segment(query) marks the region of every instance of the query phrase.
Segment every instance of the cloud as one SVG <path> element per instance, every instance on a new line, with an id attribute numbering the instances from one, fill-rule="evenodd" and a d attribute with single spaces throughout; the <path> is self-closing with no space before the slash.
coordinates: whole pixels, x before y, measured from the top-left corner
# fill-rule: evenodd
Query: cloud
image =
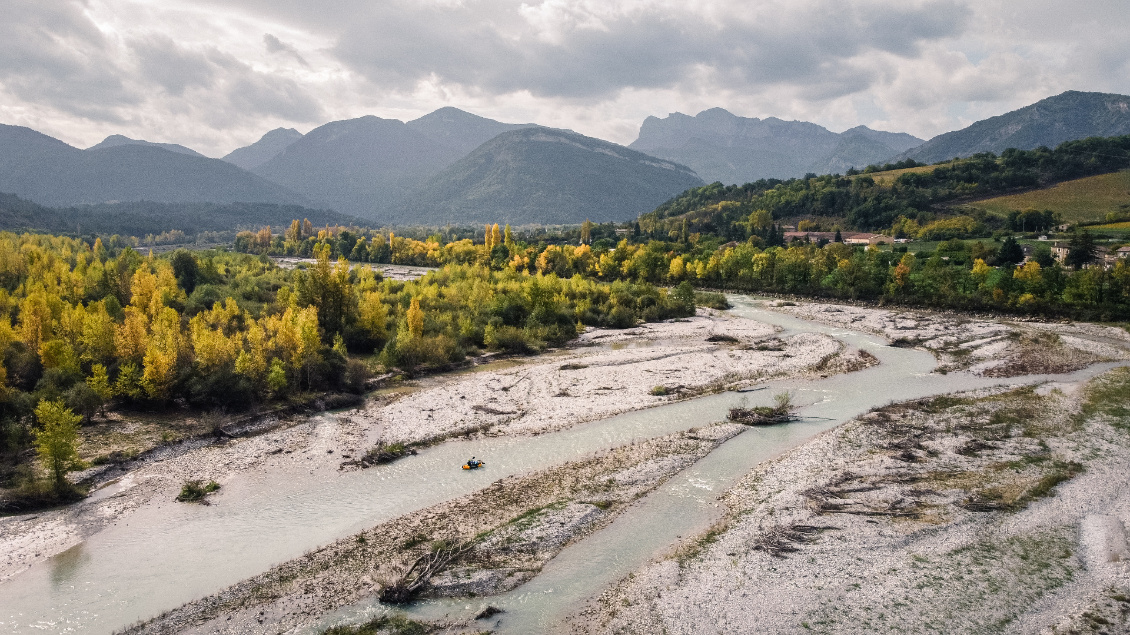
<path id="1" fill-rule="evenodd" d="M 625 89 L 653 89 L 681 85 L 707 69 L 718 81 L 753 90 L 773 85 L 828 84 L 816 93 L 831 94 L 858 91 L 868 75 L 851 60 L 877 51 L 904 56 L 917 56 L 924 42 L 961 33 L 969 13 L 965 7 L 949 0 L 933 0 L 902 8 L 874 3 L 818 0 L 764 3 L 748 8 L 743 3 L 694 5 L 687 3 L 604 2 L 545 0 L 540 4 L 467 4 L 452 6 L 389 3 L 376 6 L 344 30 L 334 50 L 343 61 L 376 84 L 403 91 L 426 77 L 498 93 L 526 90 L 539 97 L 606 99 Z"/>
<path id="2" fill-rule="evenodd" d="M 535 121 L 625 143 L 632 141 L 643 117 L 681 111 L 690 114 L 719 105 L 740 115 L 809 120 L 839 130 L 861 124 L 928 137 L 1069 89 L 1130 92 L 1130 15 L 1123 0 L 1032 0 L 1028 3 L 989 3 L 972 0 L 410 0 L 310 2 L 296 0 L 7 0 L 0 28 L 0 120 L 34 127 L 77 144 L 90 144 L 111 133 L 181 143 L 218 156 L 278 126 L 307 128 L 331 120 L 371 114 L 408 120 L 448 104 L 505 121 Z"/>
<path id="3" fill-rule="evenodd" d="M 282 41 L 272 34 L 266 33 L 263 37 L 264 44 L 268 52 L 274 54 L 284 54 L 294 59 L 304 66 L 310 66 L 301 55 L 293 46 Z"/>

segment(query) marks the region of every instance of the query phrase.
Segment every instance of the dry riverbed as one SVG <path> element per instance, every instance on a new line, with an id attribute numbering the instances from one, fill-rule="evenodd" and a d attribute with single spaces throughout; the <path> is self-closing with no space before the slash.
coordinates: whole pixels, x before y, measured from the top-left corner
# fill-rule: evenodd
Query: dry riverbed
<path id="1" fill-rule="evenodd" d="M 926 348 L 940 360 L 939 372 L 966 370 L 986 377 L 1010 377 L 1029 374 L 1055 374 L 1073 371 L 1101 361 L 1130 359 L 1130 333 L 1122 329 L 1087 323 L 1051 323 L 980 319 L 964 314 L 918 310 L 882 309 L 871 307 L 809 302 L 775 302 L 775 309 L 806 319 L 873 333 L 888 338 L 894 345 Z"/>
<path id="2" fill-rule="evenodd" d="M 645 325 L 623 331 L 589 330 L 574 346 L 551 355 L 503 361 L 471 372 L 432 376 L 398 389 L 376 393 L 360 409 L 283 418 L 271 432 L 214 443 L 208 440 L 166 445 L 151 458 L 97 491 L 89 499 L 66 508 L 0 518 L 0 583 L 110 525 L 125 521 L 131 512 L 146 504 L 171 504 L 186 480 L 216 481 L 222 484 L 245 471 L 302 467 L 312 472 L 335 469 L 381 442 L 433 442 L 457 435 L 535 434 L 564 428 L 587 421 L 773 377 L 844 372 L 870 365 L 873 360 L 829 337 L 809 334 L 777 339 L 774 328 L 755 321 L 708 312 L 690 320 Z M 96 453 L 103 454 L 114 448 L 140 447 L 170 433 L 168 425 L 131 424 L 121 438 L 98 443 Z M 184 434 L 209 427 L 213 423 L 186 421 L 173 432 Z M 655 386 L 667 387 L 668 395 L 652 395 Z"/>
<path id="3" fill-rule="evenodd" d="M 410 514 L 338 541 L 208 597 L 186 605 L 128 631 L 135 633 L 276 633 L 311 624 L 330 611 L 374 595 L 398 582 L 416 559 L 442 552 L 459 554 L 422 585 L 423 596 L 484 596 L 510 590 L 532 577 L 564 547 L 607 524 L 628 505 L 745 428 L 738 424 L 719 424 L 629 445 L 525 476 L 504 478 L 475 493 Z"/>
<path id="4" fill-rule="evenodd" d="M 1130 371 L 1122 367 L 1084 385 L 1064 384 L 952 395 L 888 406 L 864 415 L 755 470 L 722 498 L 728 510 L 722 522 L 602 594 L 571 620 L 570 632 L 599 633 L 973 633 L 1068 633 L 1127 632 L 1130 612 L 1130 558 L 1123 524 L 1130 521 L 1130 411 L 1126 410 Z"/>

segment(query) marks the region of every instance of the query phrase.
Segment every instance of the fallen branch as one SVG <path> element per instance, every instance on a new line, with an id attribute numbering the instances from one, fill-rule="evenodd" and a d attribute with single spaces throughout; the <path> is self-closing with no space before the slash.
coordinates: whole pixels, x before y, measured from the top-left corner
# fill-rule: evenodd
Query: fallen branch
<path id="1" fill-rule="evenodd" d="M 474 547 L 470 541 L 457 546 L 437 548 L 417 559 L 398 582 L 383 589 L 379 598 L 382 603 L 391 604 L 404 604 L 412 601 L 427 585 L 432 577 L 470 551 Z"/>

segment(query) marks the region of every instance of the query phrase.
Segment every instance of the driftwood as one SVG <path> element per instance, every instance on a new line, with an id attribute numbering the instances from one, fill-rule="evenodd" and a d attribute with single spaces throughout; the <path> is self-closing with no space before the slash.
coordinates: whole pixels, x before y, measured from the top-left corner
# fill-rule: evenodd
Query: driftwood
<path id="1" fill-rule="evenodd" d="M 773 557 L 784 558 L 784 554 L 798 551 L 797 544 L 812 542 L 818 534 L 825 530 L 836 529 L 835 527 L 796 524 L 789 526 L 778 526 L 765 531 L 757 539 L 753 549 L 764 551 Z"/>
<path id="2" fill-rule="evenodd" d="M 404 604 L 412 601 L 428 584 L 433 576 L 439 573 L 449 565 L 467 553 L 473 548 L 473 544 L 469 542 L 448 548 L 438 548 L 418 558 L 398 582 L 383 589 L 379 598 L 382 603 L 391 604 Z"/>

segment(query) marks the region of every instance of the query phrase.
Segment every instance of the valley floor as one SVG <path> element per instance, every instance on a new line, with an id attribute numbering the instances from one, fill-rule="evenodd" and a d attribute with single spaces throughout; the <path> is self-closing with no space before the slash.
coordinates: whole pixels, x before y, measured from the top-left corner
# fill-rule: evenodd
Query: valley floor
<path id="1" fill-rule="evenodd" d="M 574 616 L 567 627 L 573 632 L 608 633 L 773 632 L 1030 632 L 1121 624 L 1130 608 L 1130 573 L 1119 563 L 1130 558 L 1122 523 L 1130 521 L 1130 435 L 1124 405 L 1130 390 L 1130 373 L 1119 369 L 1089 385 L 1054 384 L 1010 390 L 986 390 L 886 406 L 845 424 L 754 470 L 722 497 L 724 521 L 606 590 Z M 350 460 L 381 443 L 435 444 L 454 438 L 545 434 L 622 413 L 774 379 L 823 376 L 866 368 L 877 360 L 827 334 L 786 332 L 767 324 L 714 311 L 701 311 L 699 316 L 620 331 L 589 330 L 567 349 L 532 358 L 504 360 L 465 372 L 429 377 L 374 395 L 360 408 L 295 418 L 264 434 L 186 448 L 140 467 L 70 508 L 0 519 L 0 584 L 19 584 L 19 573 L 146 507 L 168 505 L 187 479 L 227 481 L 243 474 L 300 471 L 316 478 L 355 468 Z M 607 525 L 628 505 L 742 430 L 723 424 L 659 437 L 498 481 L 485 489 L 419 510 L 348 536 L 134 628 L 146 632 L 272 632 L 313 625 L 326 613 L 395 585 L 418 557 L 459 549 L 459 559 L 437 571 L 424 595 L 460 597 L 497 594 L 529 580 L 559 551 Z M 996 377 L 1066 372 L 1098 362 L 1130 359 L 1130 333 L 1087 324 L 1040 324 L 815 303 L 779 303 L 778 310 L 808 319 L 882 335 L 897 345 L 922 347 L 935 353 L 941 370 Z M 425 631 L 473 632 L 472 623 L 424 625 Z M 215 505 L 240 505 L 220 490 Z"/>
<path id="2" fill-rule="evenodd" d="M 239 474 L 298 466 L 315 474 L 339 470 L 342 460 L 358 456 L 379 443 L 414 442 L 436 443 L 453 436 L 535 434 L 566 428 L 576 424 L 767 378 L 849 370 L 872 363 L 830 337 L 808 334 L 777 340 L 774 328 L 754 321 L 720 315 L 704 315 L 690 320 L 646 325 L 624 331 L 589 330 L 570 348 L 544 356 L 509 360 L 465 372 L 428 377 L 390 391 L 375 394 L 361 408 L 291 418 L 269 433 L 222 442 L 194 441 L 168 448 L 168 457 L 149 462 L 95 491 L 89 499 L 66 508 L 0 519 L 0 583 L 78 543 L 111 524 L 125 522 L 131 513 L 145 505 L 170 505 L 186 480 L 215 480 L 222 484 Z M 669 395 L 651 395 L 656 385 L 669 386 Z"/>

